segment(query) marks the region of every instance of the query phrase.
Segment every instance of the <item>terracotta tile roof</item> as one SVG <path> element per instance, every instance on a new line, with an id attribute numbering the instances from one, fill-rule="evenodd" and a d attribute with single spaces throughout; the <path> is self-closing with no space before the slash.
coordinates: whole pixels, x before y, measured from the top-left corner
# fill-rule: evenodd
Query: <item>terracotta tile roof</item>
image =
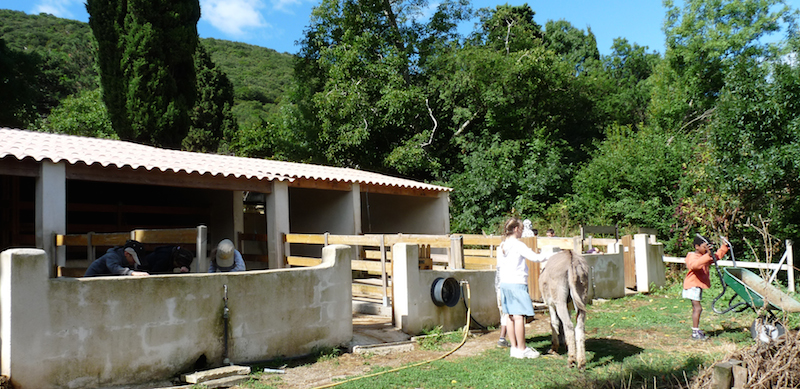
<path id="1" fill-rule="evenodd" d="M 353 169 L 307 164 L 172 150 L 143 145 L 132 142 L 21 130 L 0 127 L 0 159 L 11 156 L 19 160 L 31 158 L 37 161 L 48 160 L 55 162 L 65 161 L 70 164 L 84 163 L 88 165 L 98 164 L 104 167 L 114 166 L 119 168 L 128 166 L 134 169 L 143 168 L 151 170 L 205 174 L 224 177 L 232 176 L 238 178 L 294 181 L 298 179 L 307 179 L 378 185 L 437 191 L 450 191 L 450 188 Z"/>

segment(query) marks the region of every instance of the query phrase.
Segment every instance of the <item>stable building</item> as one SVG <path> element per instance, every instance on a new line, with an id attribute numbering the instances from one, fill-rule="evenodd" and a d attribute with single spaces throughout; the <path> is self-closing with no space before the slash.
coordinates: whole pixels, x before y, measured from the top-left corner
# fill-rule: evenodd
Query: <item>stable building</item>
<path id="1" fill-rule="evenodd" d="M 284 267 L 286 257 L 294 249 L 284 241 L 284 234 L 292 233 L 356 235 L 401 233 L 443 235 L 449 233 L 449 188 L 360 170 L 308 164 L 170 150 L 124 141 L 0 128 L 0 251 L 17 247 L 34 247 L 44 249 L 55 266 L 65 266 L 70 255 L 64 248 L 55 246 L 55 234 L 77 234 L 131 231 L 135 229 L 168 229 L 207 226 L 208 246 L 213 247 L 220 239 L 230 238 L 248 258 L 258 258 L 247 263 L 248 269 L 274 269 Z M 265 238 L 248 241 L 247 236 L 259 236 Z M 298 246 L 297 251 L 310 250 Z"/>

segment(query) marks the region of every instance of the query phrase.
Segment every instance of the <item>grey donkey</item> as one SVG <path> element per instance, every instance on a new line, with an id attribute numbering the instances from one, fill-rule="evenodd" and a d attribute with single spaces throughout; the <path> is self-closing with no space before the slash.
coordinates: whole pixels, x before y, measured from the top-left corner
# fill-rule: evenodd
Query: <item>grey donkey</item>
<path id="1" fill-rule="evenodd" d="M 589 283 L 589 270 L 586 260 L 580 255 L 570 250 L 564 250 L 553 255 L 546 261 L 546 265 L 539 277 L 539 286 L 544 302 L 549 308 L 552 336 L 552 347 L 550 353 L 557 353 L 560 345 L 560 330 L 564 329 L 562 336 L 566 339 L 568 354 L 568 362 L 571 368 L 576 366 L 581 370 L 585 369 L 586 362 L 585 353 L 585 329 L 586 309 L 585 305 Z M 568 304 L 571 299 L 577 313 L 575 326 L 571 321 Z"/>

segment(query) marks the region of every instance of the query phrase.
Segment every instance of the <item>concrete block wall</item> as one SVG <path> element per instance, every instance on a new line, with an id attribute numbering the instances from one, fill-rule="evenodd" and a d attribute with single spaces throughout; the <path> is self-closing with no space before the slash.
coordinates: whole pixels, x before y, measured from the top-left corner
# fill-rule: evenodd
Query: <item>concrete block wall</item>
<path id="1" fill-rule="evenodd" d="M 355 253 L 349 246 L 331 245 L 323 250 L 323 263 L 317 267 L 210 274 L 193 274 L 141 277 L 49 278 L 49 261 L 44 251 L 36 249 L 11 249 L 0 253 L 0 336 L 2 340 L 0 363 L 2 374 L 9 376 L 15 388 L 87 388 L 149 382 L 192 371 L 198 359 L 205 358 L 211 366 L 221 366 L 224 354 L 224 290 L 227 285 L 227 305 L 229 309 L 227 357 L 235 364 L 275 358 L 299 356 L 311 353 L 317 348 L 345 346 L 352 338 L 351 293 L 350 287 L 351 271 L 350 263 Z"/>
<path id="2" fill-rule="evenodd" d="M 420 270 L 418 263 L 418 246 L 414 244 L 400 243 L 392 247 L 393 285 L 393 293 L 395 326 L 410 335 L 418 335 L 427 330 L 441 325 L 444 332 L 463 328 L 466 323 L 467 308 L 464 303 L 466 288 L 462 286 L 462 298 L 455 307 L 435 306 L 431 296 L 431 288 L 437 278 L 453 277 L 458 281 L 468 281 L 470 296 L 471 316 L 483 326 L 498 325 L 500 316 L 496 300 L 496 293 L 494 285 L 495 270 Z"/>

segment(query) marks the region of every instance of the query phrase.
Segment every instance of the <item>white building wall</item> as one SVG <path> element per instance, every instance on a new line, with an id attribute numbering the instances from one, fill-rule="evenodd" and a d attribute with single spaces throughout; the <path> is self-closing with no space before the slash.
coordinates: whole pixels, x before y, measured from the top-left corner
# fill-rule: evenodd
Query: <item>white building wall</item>
<path id="1" fill-rule="evenodd" d="M 49 278 L 48 259 L 44 251 L 36 249 L 12 249 L 0 253 L 0 335 L 2 339 L 0 367 L 17 389 L 87 388 L 153 382 L 193 370 L 196 361 L 203 356 L 213 365 L 220 366 L 224 353 L 224 291 L 227 286 L 229 357 L 232 363 L 245 363 L 274 358 L 308 355 L 318 348 L 346 346 L 352 338 L 350 264 L 355 251 L 347 246 L 333 245 L 323 250 L 323 264 L 310 268 L 270 270 L 227 273 L 135 277 Z M 278 297 L 271 291 L 281 291 Z"/>
<path id="2" fill-rule="evenodd" d="M 417 335 L 441 325 L 444 332 L 465 327 L 467 316 L 466 284 L 462 288 L 462 298 L 454 307 L 436 306 L 431 297 L 431 288 L 437 278 L 454 277 L 458 282 L 465 281 L 469 284 L 469 305 L 471 309 L 471 317 L 483 326 L 497 325 L 501 319 L 497 306 L 494 282 L 495 270 L 419 270 L 418 246 L 414 244 L 398 243 L 392 249 L 394 318 L 396 327 L 408 334 Z"/>

